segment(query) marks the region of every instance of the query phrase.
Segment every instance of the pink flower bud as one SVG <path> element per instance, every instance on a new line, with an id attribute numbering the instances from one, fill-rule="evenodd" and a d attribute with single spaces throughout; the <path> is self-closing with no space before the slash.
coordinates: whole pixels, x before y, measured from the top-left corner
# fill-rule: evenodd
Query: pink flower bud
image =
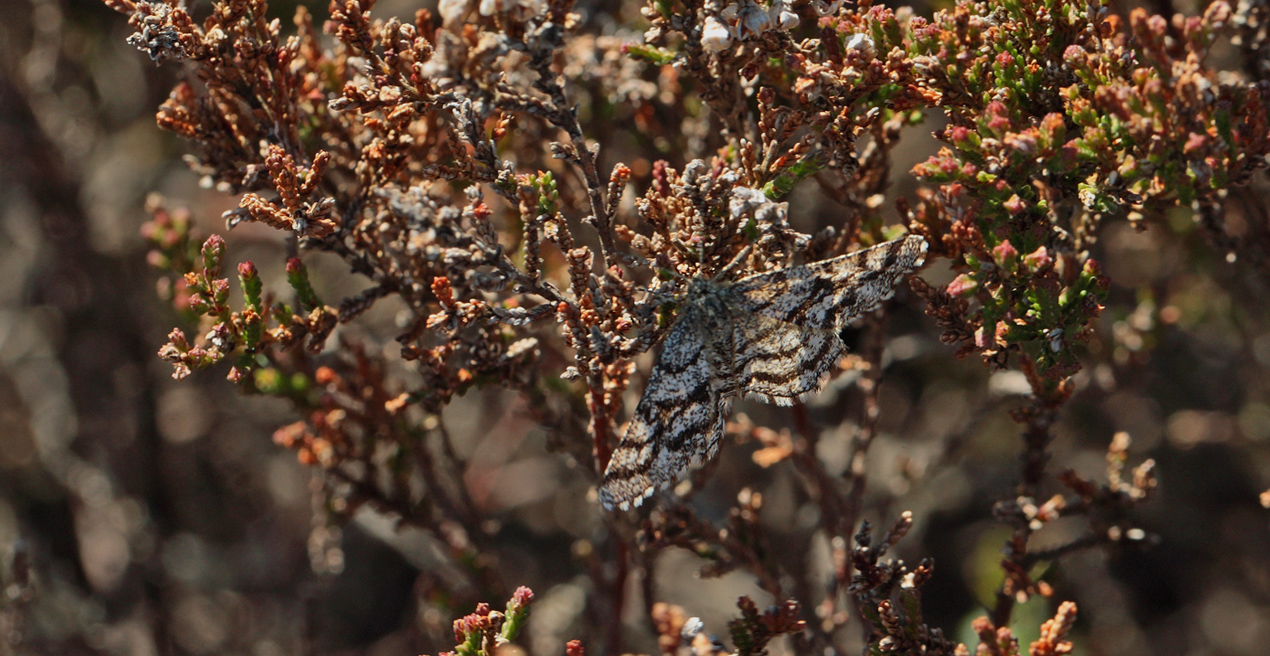
<path id="1" fill-rule="evenodd" d="M 1000 244 L 992 249 L 993 259 L 997 266 L 1002 270 L 1011 273 L 1013 273 L 1017 267 L 1018 257 L 1018 251 L 1007 239 Z"/>
<path id="2" fill-rule="evenodd" d="M 1040 246 L 1033 252 L 1024 256 L 1023 262 L 1030 272 L 1037 272 L 1048 267 L 1053 263 L 1053 259 L 1045 246 Z"/>
<path id="3" fill-rule="evenodd" d="M 972 277 L 968 274 L 961 274 L 947 285 L 946 292 L 953 296 L 967 296 L 977 290 L 979 283 Z"/>

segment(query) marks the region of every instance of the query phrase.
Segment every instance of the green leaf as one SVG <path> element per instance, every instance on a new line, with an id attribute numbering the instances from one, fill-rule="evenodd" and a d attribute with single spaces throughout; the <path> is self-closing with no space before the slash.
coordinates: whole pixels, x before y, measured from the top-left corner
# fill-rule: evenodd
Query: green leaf
<path id="1" fill-rule="evenodd" d="M 663 48 L 637 44 L 625 44 L 623 48 L 624 53 L 633 58 L 651 63 L 655 65 L 665 65 L 670 64 L 675 60 L 676 54 L 668 50 Z"/>

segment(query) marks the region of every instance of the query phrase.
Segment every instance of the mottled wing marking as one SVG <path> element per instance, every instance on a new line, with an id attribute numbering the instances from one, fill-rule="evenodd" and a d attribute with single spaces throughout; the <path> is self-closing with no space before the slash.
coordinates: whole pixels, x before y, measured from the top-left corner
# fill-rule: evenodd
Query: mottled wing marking
<path id="1" fill-rule="evenodd" d="M 846 349 L 836 331 L 802 327 L 758 314 L 750 314 L 743 320 L 738 319 L 733 333 L 737 356 L 733 379 L 734 387 L 726 392 L 752 396 L 769 403 L 786 406 L 801 398 L 818 390 L 829 371 L 838 361 Z"/>
<path id="2" fill-rule="evenodd" d="M 607 508 L 620 507 L 624 510 L 639 504 L 656 490 L 664 488 L 682 478 L 688 471 L 700 467 L 716 454 L 724 434 L 724 402 L 719 391 L 728 383 L 717 367 L 732 352 L 721 353 L 706 337 L 708 329 L 723 328 L 696 307 L 687 306 L 670 331 L 627 430 L 612 455 L 599 492 L 602 504 Z"/>
<path id="3" fill-rule="evenodd" d="M 754 302 L 747 310 L 776 319 L 806 327 L 835 330 L 873 309 L 892 295 L 894 286 L 899 280 L 923 264 L 928 242 L 920 236 L 912 235 L 903 239 L 892 241 L 836 258 L 747 277 L 737 282 L 733 288 Z"/>
<path id="4" fill-rule="evenodd" d="M 927 244 L 922 237 L 911 236 L 837 258 L 748 277 L 733 284 L 701 280 L 691 283 L 684 306 L 666 339 L 629 426 L 612 455 L 598 493 L 603 507 L 628 509 L 713 459 L 721 446 L 728 403 L 735 396 L 748 395 L 783 406 L 818 390 L 845 348 L 838 334 L 841 327 L 889 298 L 897 281 L 923 264 Z"/>

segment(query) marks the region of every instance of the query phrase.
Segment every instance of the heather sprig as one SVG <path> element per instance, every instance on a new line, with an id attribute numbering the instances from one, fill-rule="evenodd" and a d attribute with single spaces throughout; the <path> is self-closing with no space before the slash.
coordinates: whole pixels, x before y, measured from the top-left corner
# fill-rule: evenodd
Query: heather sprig
<path id="1" fill-rule="evenodd" d="M 529 588 L 521 586 L 515 591 L 507 604 L 505 612 L 492 611 L 486 603 L 477 604 L 475 612 L 455 621 L 453 625 L 455 639 L 458 643 L 453 652 L 445 652 L 461 656 L 494 656 L 500 649 L 516 640 L 526 620 L 534 594 Z"/>
<path id="2" fill-rule="evenodd" d="M 250 261 L 236 267 L 243 301 L 231 300 L 226 240 L 214 234 L 199 247 L 189 214 L 152 203 L 146 231 L 165 290 L 198 331 L 174 330 L 160 352 L 180 378 L 230 359 L 229 377 L 244 390 L 288 399 L 298 415 L 273 438 L 320 472 L 321 509 L 338 522 L 368 504 L 428 533 L 460 575 L 445 584 L 452 599 L 503 598 L 491 506 L 476 498 L 442 414 L 456 397 L 494 385 L 513 390 L 555 450 L 593 479 L 604 473 L 648 357 L 672 325 L 691 280 L 764 273 L 915 233 L 931 243 L 929 259 L 952 269 L 947 285 L 916 278 L 897 303 L 919 300 L 956 357 L 977 354 L 993 369 L 1014 368 L 1029 392 L 1011 415 L 1021 428 L 1018 489 L 994 511 L 1012 532 L 1002 564 L 1006 576 L 991 618 L 976 625 L 986 653 L 1018 653 L 1008 625 L 1014 600 L 1051 591 L 1030 575 L 1033 564 L 1088 547 L 1150 543 L 1129 515 L 1156 484 L 1149 464 L 1124 475 L 1126 442 L 1117 437 L 1104 486 L 1065 472 L 1056 478 L 1072 492 L 1040 503 L 1059 420 L 1115 283 L 1105 272 L 1100 237 L 1109 224 L 1173 231 L 1163 213 L 1188 208 L 1219 249 L 1247 248 L 1216 219 L 1230 189 L 1246 184 L 1270 154 L 1266 77 L 1225 75 L 1209 66 L 1209 50 L 1232 29 L 1246 54 L 1266 51 L 1256 15 L 1216 0 L 1199 16 L 1168 19 L 1137 9 L 1122 19 L 1100 1 L 962 0 L 930 17 L 871 3 L 767 0 L 648 1 L 643 35 L 600 36 L 571 0 L 446 1 L 407 20 L 378 18 L 371 0 L 334 0 L 321 27 L 302 6 L 286 28 L 262 0 L 218 0 L 200 23 L 177 1 L 104 0 L 135 26 L 131 42 L 157 62 L 183 62 L 196 81 L 179 83 L 158 112 L 158 124 L 194 144 L 190 164 L 208 187 L 239 196 L 225 229 L 255 222 L 278 232 L 285 251 L 285 299 Z M 956 653 L 957 647 L 923 619 L 919 593 L 934 567 L 884 558 L 915 521 L 906 513 L 876 547 L 865 516 L 869 447 L 883 431 L 881 385 L 891 363 L 884 310 L 861 319 L 861 346 L 831 369 L 852 409 L 848 468 L 831 471 L 817 448 L 823 436 L 798 404 L 793 428 L 773 429 L 741 417 L 726 430 L 762 445 L 752 459 L 760 467 L 792 466 L 834 560 L 832 580 L 814 581 L 775 551 L 762 489 L 746 485 L 715 522 L 685 502 L 708 483 L 700 474 L 645 517 L 611 516 L 588 544 L 592 582 L 610 653 L 619 653 L 628 576 L 638 566 L 651 582 L 659 552 L 682 547 L 702 558 L 705 577 L 744 569 L 781 605 L 763 614 L 746 598 L 731 633 L 739 654 L 763 654 L 771 637 L 788 633 L 807 652 L 837 649 L 849 607 L 866 622 L 872 652 Z M 503 614 L 482 606 L 455 624 L 457 654 L 486 656 L 520 632 L 531 595 L 521 587 Z M 937 153 L 907 172 L 893 170 L 893 154 L 931 111 L 944 113 Z M 308 265 L 318 253 L 337 261 L 364 286 L 342 299 L 319 299 Z M 1089 520 L 1089 534 L 1053 550 L 1029 551 L 1028 538 L 1049 519 L 1080 514 Z M 1064 653 L 1075 610 L 1064 604 L 1034 653 Z M 394 346 L 356 327 L 380 303 L 395 308 Z M 902 225 L 887 225 L 886 196 L 905 174 L 919 186 L 894 203 Z M 656 621 L 665 651 L 684 624 L 663 608 Z M 814 196 L 835 208 L 810 219 L 803 210 Z M 692 639 L 701 652 L 719 651 L 699 630 Z M 605 126 L 630 124 L 622 142 Z"/>

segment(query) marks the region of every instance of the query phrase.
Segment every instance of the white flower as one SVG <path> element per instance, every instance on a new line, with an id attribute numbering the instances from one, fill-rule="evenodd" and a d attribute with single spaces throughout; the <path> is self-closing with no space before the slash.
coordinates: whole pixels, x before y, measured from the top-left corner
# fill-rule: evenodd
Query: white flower
<path id="1" fill-rule="evenodd" d="M 520 0 L 519 4 L 522 9 L 522 19 L 525 20 L 543 15 L 547 9 L 547 4 L 545 0 Z"/>
<path id="2" fill-rule="evenodd" d="M 822 0 L 813 0 L 812 4 L 815 11 L 818 16 L 825 16 L 837 13 L 842 4 L 842 0 L 833 0 L 832 2 L 826 3 Z"/>
<path id="3" fill-rule="evenodd" d="M 492 16 L 498 13 L 503 13 L 516 21 L 527 21 L 543 13 L 546 8 L 544 0 L 480 0 L 479 13 L 484 16 Z"/>
<path id="4" fill-rule="evenodd" d="M 732 189 L 729 205 L 729 212 L 733 218 L 739 218 L 754 208 L 771 202 L 761 190 L 747 187 L 737 186 Z"/>
<path id="5" fill-rule="evenodd" d="M 849 38 L 846 44 L 847 49 L 860 52 L 866 59 L 871 58 L 875 55 L 876 50 L 874 42 L 871 37 L 863 33 L 856 33 Z"/>
<path id="6" fill-rule="evenodd" d="M 707 51 L 714 52 L 719 52 L 731 46 L 732 36 L 728 28 L 717 18 L 712 16 L 706 18 L 701 41 L 703 46 Z"/>
<path id="7" fill-rule="evenodd" d="M 774 28 L 793 29 L 799 25 L 800 20 L 797 14 L 790 10 L 787 0 L 774 0 L 768 8 L 752 0 L 741 0 L 740 4 L 734 1 L 722 9 L 717 17 L 712 16 L 707 18 L 703 34 L 703 45 L 708 37 L 714 40 L 715 45 L 704 45 L 708 50 L 717 51 L 727 47 L 733 40 L 742 41 L 754 36 L 759 36 Z"/>
<path id="8" fill-rule="evenodd" d="M 796 28 L 800 22 L 798 15 L 787 10 L 780 10 L 778 17 L 777 22 L 782 29 L 790 30 Z"/>
<path id="9" fill-rule="evenodd" d="M 461 24 L 463 18 L 469 9 L 469 0 L 439 0 L 438 8 L 438 12 L 446 25 L 457 25 Z"/>
<path id="10" fill-rule="evenodd" d="M 1049 345 L 1052 352 L 1058 353 L 1062 349 L 1064 332 L 1062 328 L 1054 328 L 1048 332 L 1046 336 L 1050 339 Z"/>
<path id="11" fill-rule="evenodd" d="M 747 1 L 740 9 L 736 29 L 736 35 L 740 40 L 746 38 L 745 32 L 757 36 L 769 30 L 773 21 L 766 11 L 752 2 Z"/>
<path id="12" fill-rule="evenodd" d="M 691 617 L 685 622 L 681 631 L 681 635 L 686 642 L 690 643 L 692 638 L 704 631 L 705 627 L 704 623 L 699 617 Z"/>
<path id="13" fill-rule="evenodd" d="M 768 13 L 772 23 L 782 29 L 788 30 L 797 27 L 800 22 L 798 15 L 789 9 L 787 0 L 773 0 Z"/>

